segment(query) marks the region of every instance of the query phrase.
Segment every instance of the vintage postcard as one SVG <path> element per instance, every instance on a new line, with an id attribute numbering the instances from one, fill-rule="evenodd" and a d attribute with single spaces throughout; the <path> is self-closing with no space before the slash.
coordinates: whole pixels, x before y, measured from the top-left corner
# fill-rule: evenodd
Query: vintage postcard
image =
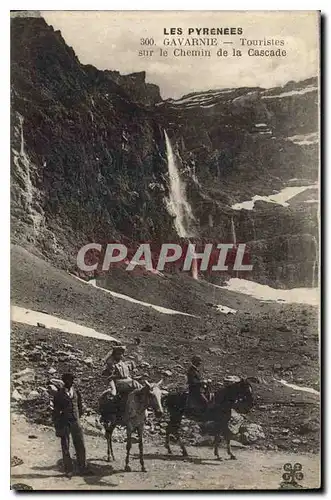
<path id="1" fill-rule="evenodd" d="M 320 12 L 308 11 L 11 11 L 11 489 L 16 490 L 304 490 L 321 488 L 320 455 L 320 292 L 320 182 Z"/>

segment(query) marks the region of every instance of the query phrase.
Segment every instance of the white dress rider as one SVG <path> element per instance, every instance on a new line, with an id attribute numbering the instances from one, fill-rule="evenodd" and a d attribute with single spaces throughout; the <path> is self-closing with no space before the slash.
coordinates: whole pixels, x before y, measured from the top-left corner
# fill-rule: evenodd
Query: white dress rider
<path id="1" fill-rule="evenodd" d="M 114 396 L 117 394 L 123 394 L 142 387 L 137 381 L 132 378 L 131 371 L 136 367 L 132 361 L 127 362 L 123 360 L 124 353 L 126 349 L 125 346 L 115 346 L 111 352 L 106 356 L 105 361 L 106 366 L 103 373 L 109 377 L 109 387 L 107 392 Z"/>

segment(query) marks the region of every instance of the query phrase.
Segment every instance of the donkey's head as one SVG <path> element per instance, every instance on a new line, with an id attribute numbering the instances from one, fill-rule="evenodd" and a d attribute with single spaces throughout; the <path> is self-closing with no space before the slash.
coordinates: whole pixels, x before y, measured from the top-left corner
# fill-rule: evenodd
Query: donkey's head
<path id="1" fill-rule="evenodd" d="M 240 413 L 248 413 L 253 406 L 254 401 L 253 396 L 253 392 L 252 388 L 251 383 L 259 383 L 259 380 L 255 377 L 246 377 L 248 378 L 243 378 L 238 382 L 234 383 L 232 387 L 233 390 L 234 402 L 233 408 Z"/>
<path id="2" fill-rule="evenodd" d="M 154 410 L 156 417 L 161 417 L 163 413 L 163 409 L 161 400 L 162 396 L 162 391 L 160 387 L 162 383 L 162 379 L 157 383 L 150 383 L 147 381 L 145 381 L 144 392 L 145 390 L 148 400 L 148 406 L 149 406 Z"/>

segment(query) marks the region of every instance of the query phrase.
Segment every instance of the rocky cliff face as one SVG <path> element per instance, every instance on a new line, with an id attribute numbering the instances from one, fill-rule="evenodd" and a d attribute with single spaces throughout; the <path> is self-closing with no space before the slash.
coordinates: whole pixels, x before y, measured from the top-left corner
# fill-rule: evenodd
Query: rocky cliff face
<path id="1" fill-rule="evenodd" d="M 152 235 L 156 238 L 161 237 L 167 223 L 171 224 L 161 197 L 149 186 L 159 182 L 166 169 L 162 132 L 152 113 L 142 104 L 159 98 L 155 88 L 144 83 L 144 75 L 130 75 L 126 78 L 110 72 L 101 72 L 90 66 L 81 65 L 72 50 L 65 43 L 60 33 L 55 31 L 41 19 L 13 19 L 12 24 L 12 142 L 13 160 L 12 204 L 13 238 L 19 241 L 29 240 L 44 251 L 62 253 L 89 241 L 116 239 L 123 235 L 133 239 L 147 239 Z M 128 94 L 132 86 L 135 90 L 132 95 Z"/>
<path id="2" fill-rule="evenodd" d="M 59 32 L 48 26 L 42 18 L 17 18 L 12 20 L 12 73 L 11 77 L 12 121 L 12 239 L 41 253 L 66 266 L 72 266 L 78 248 L 89 241 L 138 240 L 169 241 L 177 238 L 171 216 L 167 212 L 164 200 L 168 193 L 168 178 L 164 134 L 165 128 L 171 139 L 199 231 L 199 238 L 216 238 L 221 241 L 232 241 L 235 230 L 237 242 L 250 242 L 255 265 L 253 278 L 267 283 L 281 285 L 311 286 L 311 270 L 315 261 L 317 229 L 317 204 L 308 204 L 303 200 L 286 207 L 257 202 L 253 210 L 232 210 L 232 205 L 258 194 L 267 195 L 288 185 L 292 178 L 312 184 L 318 177 L 317 111 L 318 99 L 316 78 L 297 83 L 290 82 L 282 88 L 270 89 L 250 88 L 228 89 L 190 94 L 178 100 L 161 101 L 158 86 L 145 83 L 145 72 L 124 76 L 115 71 L 100 71 L 90 65 L 81 65 L 72 48 L 68 47 Z"/>

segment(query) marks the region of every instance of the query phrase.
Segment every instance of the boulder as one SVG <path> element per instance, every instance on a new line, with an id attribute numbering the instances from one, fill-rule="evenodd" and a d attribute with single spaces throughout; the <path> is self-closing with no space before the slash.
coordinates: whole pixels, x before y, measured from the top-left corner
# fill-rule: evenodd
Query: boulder
<path id="1" fill-rule="evenodd" d="M 225 353 L 222 349 L 215 347 L 209 347 L 208 350 L 210 353 L 220 356 L 224 355 Z"/>
<path id="2" fill-rule="evenodd" d="M 283 332 L 291 332 L 291 329 L 286 325 L 281 325 L 275 328 L 278 329 L 276 330 Z"/>
<path id="3" fill-rule="evenodd" d="M 12 400 L 15 401 L 21 401 L 25 399 L 24 396 L 23 396 L 19 393 L 17 389 L 15 389 L 12 394 Z"/>
<path id="4" fill-rule="evenodd" d="M 84 415 L 82 418 L 82 424 L 88 427 L 90 427 L 100 430 L 104 429 L 100 423 L 98 416 L 94 413 L 89 415 Z"/>
<path id="5" fill-rule="evenodd" d="M 50 379 L 50 385 L 52 385 L 56 387 L 56 389 L 62 388 L 64 385 L 63 381 L 60 379 L 59 379 L 54 378 Z"/>
<path id="6" fill-rule="evenodd" d="M 13 467 L 21 465 L 24 463 L 22 459 L 14 455 L 15 456 L 11 457 L 10 463 L 11 467 Z"/>
<path id="7" fill-rule="evenodd" d="M 263 430 L 261 426 L 257 424 L 253 423 L 243 423 L 245 424 L 241 425 L 240 430 L 241 440 L 243 444 L 249 444 L 254 443 L 262 439 L 265 439 L 265 435 Z"/>
<path id="8" fill-rule="evenodd" d="M 144 367 L 147 368 L 151 367 L 150 363 L 149 363 L 145 361 L 144 361 L 140 363 L 140 367 Z"/>
<path id="9" fill-rule="evenodd" d="M 28 491 L 33 490 L 33 488 L 32 486 L 25 483 L 16 483 L 11 485 L 11 489 L 17 491 Z"/>
<path id="10" fill-rule="evenodd" d="M 13 380 L 18 383 L 30 383 L 34 381 L 35 379 L 35 372 L 36 371 L 31 368 L 24 368 L 26 369 L 20 371 L 13 374 Z"/>
<path id="11" fill-rule="evenodd" d="M 62 350 L 57 350 L 56 353 L 57 356 L 67 356 L 71 353 L 70 352 Z"/>
<path id="12" fill-rule="evenodd" d="M 73 349 L 73 346 L 69 343 L 63 343 L 63 347 L 67 349 Z"/>
<path id="13" fill-rule="evenodd" d="M 88 357 L 84 359 L 83 362 L 88 366 L 93 366 L 93 361 L 92 357 Z"/>
<path id="14" fill-rule="evenodd" d="M 75 354 L 71 353 L 67 354 L 67 359 L 70 360 L 77 360 L 77 356 Z"/>
<path id="15" fill-rule="evenodd" d="M 40 396 L 39 392 L 35 390 L 34 390 L 30 391 L 30 392 L 27 397 L 28 400 L 34 400 L 39 398 Z"/>
<path id="16" fill-rule="evenodd" d="M 41 386 L 37 388 L 37 389 L 41 396 L 42 395 L 47 396 L 49 394 L 47 388 Z"/>
<path id="17" fill-rule="evenodd" d="M 241 426 L 242 426 L 245 419 L 243 419 L 245 418 L 233 409 L 231 411 L 231 416 L 230 420 L 228 424 L 228 427 L 232 434 L 238 434 Z"/>
<path id="18" fill-rule="evenodd" d="M 34 350 L 30 352 L 28 356 L 30 361 L 40 361 L 43 357 L 44 359 L 44 353 L 41 351 L 37 349 L 34 349 Z"/>

